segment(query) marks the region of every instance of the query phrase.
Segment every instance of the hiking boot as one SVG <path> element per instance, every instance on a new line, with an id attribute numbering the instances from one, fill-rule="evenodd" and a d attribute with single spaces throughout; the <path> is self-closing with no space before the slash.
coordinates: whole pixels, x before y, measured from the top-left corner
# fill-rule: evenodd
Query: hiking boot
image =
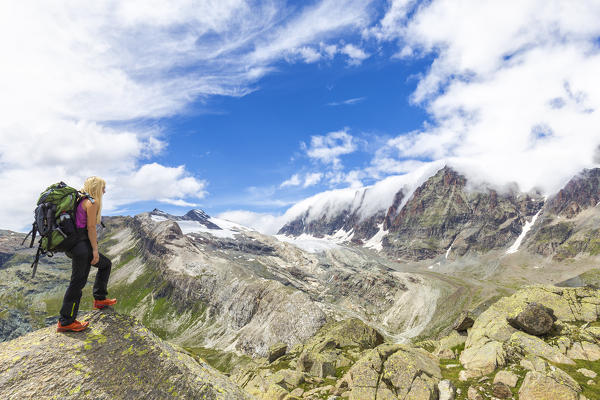
<path id="1" fill-rule="evenodd" d="M 94 300 L 93 307 L 95 309 L 102 309 L 108 306 L 111 306 L 117 303 L 117 300 L 115 299 L 106 299 L 102 300 Z"/>
<path id="2" fill-rule="evenodd" d="M 75 332 L 79 332 L 85 330 L 89 324 L 89 321 L 80 322 L 76 320 L 74 322 L 65 326 L 63 326 L 60 322 L 60 320 L 57 324 L 57 332 L 66 332 L 70 331 Z"/>

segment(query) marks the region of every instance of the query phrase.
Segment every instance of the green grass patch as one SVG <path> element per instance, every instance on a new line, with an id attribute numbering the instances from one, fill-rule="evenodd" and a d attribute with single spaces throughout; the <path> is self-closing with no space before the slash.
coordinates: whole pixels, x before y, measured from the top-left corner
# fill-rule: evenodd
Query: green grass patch
<path id="1" fill-rule="evenodd" d="M 139 246 L 133 246 L 135 247 L 129 249 L 120 255 L 119 262 L 115 265 L 113 267 L 114 271 L 122 267 L 127 264 L 131 261 L 138 255 L 140 251 L 138 247 Z"/>
<path id="2" fill-rule="evenodd" d="M 600 376 L 600 361 L 574 360 L 576 365 L 561 364 L 555 363 L 550 363 L 552 364 L 569 374 L 574 379 L 579 383 L 583 390 L 582 394 L 589 399 L 600 399 L 600 386 L 597 382 L 598 378 L 594 378 L 595 382 L 592 386 L 586 383 L 591 379 L 576 371 L 579 369 L 584 368 L 593 371 Z"/>
<path id="3" fill-rule="evenodd" d="M 226 374 L 230 374 L 234 367 L 242 366 L 252 361 L 251 357 L 243 355 L 241 356 L 233 352 L 227 352 L 219 350 L 202 347 L 185 347 L 184 349 L 192 354 L 193 357 L 204 361 L 216 369 Z"/>

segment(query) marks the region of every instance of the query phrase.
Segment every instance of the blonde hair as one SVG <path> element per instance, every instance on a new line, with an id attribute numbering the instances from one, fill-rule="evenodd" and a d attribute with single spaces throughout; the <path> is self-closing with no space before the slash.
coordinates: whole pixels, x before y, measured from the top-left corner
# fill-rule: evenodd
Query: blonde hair
<path id="1" fill-rule="evenodd" d="M 98 207 L 97 209 L 96 224 L 101 224 L 102 199 L 106 183 L 102 178 L 96 176 L 92 176 L 87 178 L 85 182 L 81 191 L 91 195 Z"/>

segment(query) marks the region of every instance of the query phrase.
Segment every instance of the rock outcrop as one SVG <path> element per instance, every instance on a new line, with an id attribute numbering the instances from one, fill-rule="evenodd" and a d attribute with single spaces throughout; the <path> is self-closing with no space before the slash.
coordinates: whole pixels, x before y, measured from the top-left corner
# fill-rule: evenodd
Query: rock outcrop
<path id="1" fill-rule="evenodd" d="M 87 316 L 91 326 L 84 332 L 56 333 L 54 326 L 30 333 L 17 339 L 0 344 L 0 397 L 8 399 L 16 398 L 107 399 L 124 398 L 157 399 L 172 398 L 198 398 L 231 400 L 252 398 L 226 377 L 205 363 L 199 363 L 185 353 L 164 342 L 133 319 L 108 310 L 93 312 Z"/>

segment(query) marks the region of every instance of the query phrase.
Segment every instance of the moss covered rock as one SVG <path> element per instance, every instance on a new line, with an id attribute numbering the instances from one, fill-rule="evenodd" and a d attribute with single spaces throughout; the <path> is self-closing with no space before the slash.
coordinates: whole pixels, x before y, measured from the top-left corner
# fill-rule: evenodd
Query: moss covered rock
<path id="1" fill-rule="evenodd" d="M 0 344 L 0 398 L 58 398 L 65 399 L 162 398 L 250 399 L 251 397 L 219 372 L 203 362 L 198 362 L 185 353 L 164 342 L 132 318 L 108 310 L 91 312 L 87 317 L 91 327 L 82 332 L 56 333 L 54 327 L 45 328 L 11 341 Z"/>

